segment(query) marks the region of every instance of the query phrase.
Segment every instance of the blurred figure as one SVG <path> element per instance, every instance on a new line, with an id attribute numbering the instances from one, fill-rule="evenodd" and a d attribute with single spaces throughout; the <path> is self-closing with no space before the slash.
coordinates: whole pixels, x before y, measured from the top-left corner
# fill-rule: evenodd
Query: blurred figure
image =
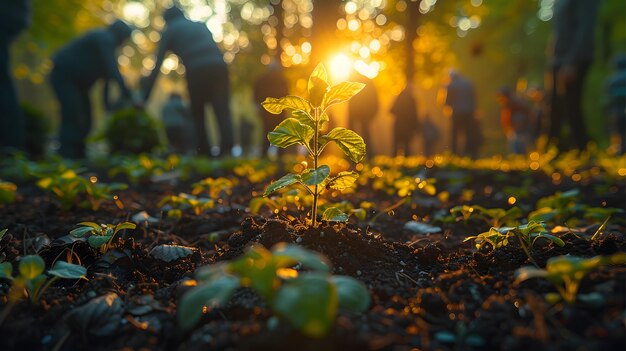
<path id="1" fill-rule="evenodd" d="M 424 150 L 425 156 L 431 157 L 430 156 L 434 155 L 437 142 L 441 136 L 440 130 L 431 119 L 429 114 L 426 114 L 424 119 L 421 123 L 422 136 L 423 140 Z"/>
<path id="2" fill-rule="evenodd" d="M 531 87 L 526 91 L 526 95 L 531 105 L 531 110 L 532 120 L 534 124 L 532 127 L 532 131 L 531 134 L 533 142 L 539 138 L 546 133 L 545 118 L 546 111 L 544 102 L 545 96 L 545 92 L 542 88 L 536 87 Z"/>
<path id="3" fill-rule="evenodd" d="M 256 106 L 263 125 L 262 150 L 262 155 L 267 155 L 270 145 L 267 134 L 272 131 L 278 124 L 284 120 L 284 112 L 278 115 L 274 115 L 266 111 L 260 104 L 268 97 L 279 98 L 289 94 L 288 85 L 282 68 L 279 63 L 273 62 L 261 76 L 254 82 L 253 91 L 253 95 Z"/>
<path id="4" fill-rule="evenodd" d="M 474 116 L 476 105 L 475 89 L 473 85 L 469 80 L 462 76 L 455 70 L 449 71 L 449 82 L 445 88 L 440 92 L 440 102 L 448 108 L 446 112 L 451 118 L 452 125 L 451 132 L 451 140 L 452 152 L 459 155 L 469 154 L 470 156 L 475 157 L 478 151 L 478 147 L 482 140 L 474 139 L 478 137 L 480 132 L 478 125 Z M 459 145 L 462 134 L 464 141 L 463 153 Z M 477 133 L 473 135 L 472 131 Z"/>
<path id="5" fill-rule="evenodd" d="M 607 80 L 606 86 L 609 100 L 608 105 L 609 114 L 611 122 L 611 130 L 613 130 L 613 134 L 618 136 L 620 140 L 620 153 L 626 153 L 626 55 L 620 55 L 615 61 L 615 71 Z"/>
<path id="6" fill-rule="evenodd" d="M 171 93 L 168 100 L 163 106 L 161 116 L 165 129 L 167 138 L 172 151 L 181 154 L 185 154 L 193 152 L 196 143 L 194 141 L 193 121 L 189 109 L 179 93 Z"/>
<path id="7" fill-rule="evenodd" d="M 497 94 L 497 99 L 501 107 L 501 122 L 503 130 L 507 139 L 509 151 L 516 154 L 526 154 L 532 144 L 532 133 L 533 125 L 531 109 L 528 103 L 515 94 L 507 87 L 502 87 Z"/>
<path id="8" fill-rule="evenodd" d="M 412 83 L 407 83 L 406 87 L 398 96 L 391 107 L 390 111 L 395 117 L 393 128 L 394 136 L 394 147 L 393 156 L 403 155 L 407 156 L 411 155 L 410 146 L 413 137 L 417 135 L 419 128 L 419 121 L 417 113 L 417 104 L 412 92 L 413 88 Z"/>
<path id="9" fill-rule="evenodd" d="M 161 35 L 155 66 L 148 79 L 144 94 L 144 101 L 148 100 L 166 54 L 169 50 L 177 55 L 185 66 L 186 70 L 186 77 L 198 149 L 200 154 L 210 155 L 210 145 L 205 122 L 205 104 L 211 104 L 217 118 L 220 134 L 220 147 L 219 156 L 229 155 L 234 145 L 233 125 L 231 117 L 228 68 L 218 47 L 205 23 L 189 21 L 178 7 L 171 7 L 162 14 L 167 25 Z"/>
<path id="10" fill-rule="evenodd" d="M 29 0 L 13 0 L 9 1 L 4 1 L 0 7 L 0 149 L 5 148 L 22 148 L 24 144 L 25 122 L 10 72 L 10 45 L 15 38 L 24 30 L 29 27 L 31 19 L 31 8 Z"/>
<path id="11" fill-rule="evenodd" d="M 593 46 L 594 31 L 599 1 L 577 0 L 557 0 L 554 5 L 553 31 L 554 37 L 553 58 L 551 64 L 552 75 L 549 138 L 561 149 L 567 148 L 569 143 L 561 138 L 561 130 L 565 119 L 570 124 L 572 134 L 570 138 L 579 149 L 584 149 L 589 141 L 582 110 L 583 86 L 584 80 L 593 59 Z"/>
<path id="12" fill-rule="evenodd" d="M 379 110 L 379 103 L 377 90 L 372 80 L 358 73 L 357 72 L 352 80 L 356 82 L 364 83 L 365 85 L 361 92 L 352 97 L 349 101 L 348 110 L 348 118 L 349 128 L 354 130 L 362 136 L 366 144 L 371 155 L 375 155 L 376 154 L 372 146 L 371 132 L 370 134 L 372 124 Z"/>
<path id="13" fill-rule="evenodd" d="M 59 152 L 63 157 L 74 158 L 85 158 L 85 139 L 91 130 L 92 114 L 89 93 L 93 85 L 100 79 L 106 79 L 104 96 L 105 106 L 110 106 L 108 94 L 108 81 L 112 79 L 116 81 L 120 88 L 123 98 L 130 100 L 131 94 L 119 72 L 116 51 L 130 36 L 132 29 L 121 20 L 117 20 L 106 28 L 93 30 L 74 40 L 58 51 L 52 58 L 54 66 L 50 75 L 50 82 L 60 104 L 61 112 L 61 123 L 59 137 L 61 145 Z"/>

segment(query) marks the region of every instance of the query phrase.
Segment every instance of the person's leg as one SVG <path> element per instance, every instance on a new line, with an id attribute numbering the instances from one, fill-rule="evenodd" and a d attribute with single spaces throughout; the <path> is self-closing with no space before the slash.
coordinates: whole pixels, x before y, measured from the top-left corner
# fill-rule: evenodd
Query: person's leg
<path id="1" fill-rule="evenodd" d="M 576 79 L 567 85 L 564 99 L 567 110 L 566 114 L 570 124 L 575 145 L 581 150 L 585 149 L 589 141 L 589 137 L 586 130 L 585 121 L 582 109 L 582 101 L 584 82 L 589 66 L 588 64 L 579 65 Z"/>
<path id="2" fill-rule="evenodd" d="M 190 100 L 190 107 L 194 126 L 197 145 L 195 147 L 199 154 L 211 156 L 209 138 L 206 130 L 205 113 L 205 106 L 208 101 L 205 92 L 207 88 L 205 85 L 211 80 L 202 79 L 207 76 L 205 73 L 198 70 L 188 72 L 187 77 L 188 89 Z"/>
<path id="3" fill-rule="evenodd" d="M 562 124 L 562 116 L 563 112 L 562 105 L 562 100 L 557 91 L 556 85 L 556 81 L 557 77 L 558 67 L 554 67 L 552 71 L 552 78 L 551 83 L 549 115 L 549 124 L 548 137 L 550 140 L 550 142 L 556 144 L 560 149 L 563 145 L 562 141 L 560 140 Z"/>
<path id="4" fill-rule="evenodd" d="M 230 155 L 232 149 L 234 145 L 233 127 L 230 106 L 230 88 L 227 64 L 215 66 L 212 70 L 213 72 L 213 81 L 215 82 L 215 86 L 210 97 L 210 101 L 216 116 L 220 133 L 220 156 Z"/>
<path id="5" fill-rule="evenodd" d="M 61 146 L 59 152 L 63 157 L 72 158 L 79 158 L 84 156 L 84 139 L 83 134 L 86 127 L 84 124 L 84 118 L 89 117 L 84 115 L 85 111 L 89 109 L 88 100 L 88 93 L 77 87 L 71 82 L 66 79 L 64 72 L 53 71 L 50 78 L 51 85 L 60 105 L 61 119 L 59 134 L 59 141 Z M 87 101 L 87 107 L 82 105 Z"/>
<path id="6" fill-rule="evenodd" d="M 451 115 L 451 141 L 450 139 L 451 146 L 451 150 L 453 154 L 459 154 L 458 146 L 459 130 L 459 123 L 458 118 L 460 117 L 456 114 Z"/>
<path id="7" fill-rule="evenodd" d="M 10 72 L 10 64 L 9 60 L 10 54 L 10 39 L 7 33 L 0 31 L 0 148 L 6 147 L 15 148 L 22 148 L 24 144 L 25 123 L 13 81 Z"/>

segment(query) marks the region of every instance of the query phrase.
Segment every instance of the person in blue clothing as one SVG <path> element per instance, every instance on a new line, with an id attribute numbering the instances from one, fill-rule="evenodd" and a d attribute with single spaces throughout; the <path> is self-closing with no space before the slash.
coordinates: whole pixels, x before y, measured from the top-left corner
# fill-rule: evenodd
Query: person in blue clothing
<path id="1" fill-rule="evenodd" d="M 224 61 L 223 56 L 206 24 L 187 19 L 179 8 L 171 7 L 162 14 L 167 26 L 162 34 L 157 54 L 155 67 L 148 78 L 143 97 L 144 101 L 148 100 L 166 53 L 170 50 L 180 58 L 186 69 L 186 78 L 197 143 L 197 149 L 200 154 L 210 155 L 210 145 L 205 122 L 205 105 L 211 104 L 216 116 L 219 127 L 220 147 L 219 155 L 229 155 L 234 145 L 233 127 L 231 118 L 228 67 Z"/>
<path id="2" fill-rule="evenodd" d="M 85 158 L 85 139 L 90 132 L 92 119 L 91 103 L 89 93 L 93 85 L 100 79 L 104 79 L 106 83 L 104 100 L 105 106 L 109 106 L 108 87 L 109 80 L 113 80 L 119 85 L 122 97 L 131 100 L 131 94 L 124 81 L 119 71 L 115 52 L 130 36 L 132 29 L 120 19 L 105 28 L 93 30 L 74 40 L 59 50 L 52 58 L 54 66 L 49 77 L 50 82 L 61 108 L 61 123 L 59 135 L 60 147 L 59 153 L 64 157 L 71 158 Z"/>
<path id="3" fill-rule="evenodd" d="M 10 45 L 17 36 L 30 25 L 31 15 L 30 0 L 11 0 L 3 2 L 0 8 L 0 149 L 9 148 L 20 148 L 24 146 L 24 141 L 25 123 L 19 103 L 16 90 L 10 72 Z"/>

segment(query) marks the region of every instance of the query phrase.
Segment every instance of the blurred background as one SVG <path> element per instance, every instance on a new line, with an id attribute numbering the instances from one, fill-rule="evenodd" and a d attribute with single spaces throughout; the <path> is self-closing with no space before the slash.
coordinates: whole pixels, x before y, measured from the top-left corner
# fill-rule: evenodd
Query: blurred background
<path id="1" fill-rule="evenodd" d="M 349 79 L 350 70 L 355 70 L 372 79 L 379 93 L 380 110 L 373 122 L 373 134 L 368 143 L 379 153 L 392 153 L 392 117 L 388 110 L 408 81 L 412 82 L 420 118 L 426 115 L 442 130 L 450 129 L 450 121 L 437 102 L 437 94 L 446 81 L 449 70 L 455 68 L 475 84 L 477 99 L 477 115 L 482 122 L 485 142 L 481 154 L 501 153 L 506 142 L 500 123 L 500 109 L 496 97 L 499 88 L 507 85 L 522 95 L 543 88 L 549 59 L 547 52 L 551 38 L 554 0 L 323 0 L 181 0 L 176 2 L 190 20 L 205 22 L 223 53 L 230 70 L 232 97 L 231 106 L 236 131 L 242 125 L 254 126 L 252 142 L 258 146 L 264 136 L 252 94 L 253 83 L 274 60 L 284 67 L 291 94 L 305 96 L 306 79 L 317 62 L 324 62 L 333 81 Z M 11 46 L 11 68 L 20 99 L 40 110 L 58 126 L 59 107 L 46 80 L 52 66 L 50 56 L 70 40 L 91 29 L 103 26 L 119 18 L 135 27 L 130 40 L 117 52 L 120 71 L 131 89 L 139 90 L 141 77 L 148 75 L 155 65 L 155 55 L 165 22 L 161 16 L 163 11 L 175 3 L 170 0 L 32 0 L 32 24 Z M 599 8 L 595 28 L 594 60 L 588 75 L 583 104 L 589 133 L 604 148 L 609 144 L 604 83 L 612 70 L 612 59 L 626 52 L 626 2 L 622 0 L 603 0 Z M 159 116 L 162 104 L 173 91 L 186 97 L 185 68 L 174 54 L 169 54 L 163 63 L 153 94 L 146 108 L 151 115 Z M 347 104 L 337 106 L 331 113 L 339 125 L 347 125 Z M 94 131 L 99 128 L 107 114 L 97 102 L 94 106 Z M 450 133 L 443 132 L 435 151 L 445 151 Z M 213 116 L 209 115 L 209 133 L 216 133 Z M 414 150 L 421 151 L 421 143 L 415 140 Z M 100 87 L 90 93 L 101 95 Z"/>

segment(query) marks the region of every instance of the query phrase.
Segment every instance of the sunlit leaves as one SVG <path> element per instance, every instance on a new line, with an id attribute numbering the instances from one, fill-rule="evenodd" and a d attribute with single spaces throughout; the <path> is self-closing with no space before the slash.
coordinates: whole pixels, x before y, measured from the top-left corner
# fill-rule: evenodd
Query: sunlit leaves
<path id="1" fill-rule="evenodd" d="M 301 123 L 294 118 L 288 118 L 280 123 L 273 131 L 268 134 L 268 139 L 272 145 L 284 148 L 294 145 L 307 145 L 313 136 L 314 130 L 310 127 Z"/>
<path id="2" fill-rule="evenodd" d="M 331 207 L 327 209 L 326 209 L 323 214 L 322 216 L 322 220 L 334 222 L 344 222 L 348 221 L 349 216 L 338 208 L 336 207 Z"/>
<path id="3" fill-rule="evenodd" d="M 28 280 L 31 280 L 43 273 L 45 267 L 45 263 L 41 257 L 37 255 L 27 255 L 22 258 L 18 266 L 19 270 L 21 276 Z"/>
<path id="4" fill-rule="evenodd" d="M 331 87 L 326 94 L 324 98 L 323 106 L 327 107 L 337 103 L 343 102 L 349 100 L 353 96 L 360 92 L 365 86 L 365 84 L 356 82 L 342 82 Z"/>
<path id="5" fill-rule="evenodd" d="M 303 172 L 301 176 L 301 181 L 305 184 L 311 186 L 321 184 L 329 176 L 330 172 L 330 167 L 326 165 L 323 165 L 316 169 L 317 170 L 312 169 L 308 169 Z"/>
<path id="6" fill-rule="evenodd" d="M 239 284 L 238 280 L 235 276 L 223 275 L 215 279 L 190 290 L 178 304 L 177 320 L 180 327 L 184 330 L 190 329 L 202 315 L 204 306 L 211 307 L 217 305 L 224 305 L 230 298 Z"/>
<path id="7" fill-rule="evenodd" d="M 309 103 L 305 99 L 295 96 L 284 96 L 286 97 L 276 98 L 268 97 L 262 102 L 262 106 L 269 112 L 273 114 L 279 114 L 286 110 L 299 110 L 307 112 L 310 111 L 311 107 Z"/>
<path id="8" fill-rule="evenodd" d="M 263 195 L 263 196 L 267 196 L 272 193 L 283 188 L 301 181 L 301 179 L 300 175 L 292 174 L 287 174 L 276 181 L 270 184 L 266 189 Z"/>
<path id="9" fill-rule="evenodd" d="M 355 183 L 358 178 L 358 173 L 351 171 L 343 171 L 336 176 L 330 179 L 327 183 L 327 187 L 331 189 L 336 190 L 342 191 L 349 188 L 353 187 Z"/>
<path id="10" fill-rule="evenodd" d="M 344 128 L 339 127 L 332 130 L 327 134 L 321 137 L 322 141 L 322 148 L 330 141 L 334 141 L 344 153 L 353 161 L 358 163 L 363 159 L 366 153 L 366 145 L 362 137 L 355 132 Z"/>

